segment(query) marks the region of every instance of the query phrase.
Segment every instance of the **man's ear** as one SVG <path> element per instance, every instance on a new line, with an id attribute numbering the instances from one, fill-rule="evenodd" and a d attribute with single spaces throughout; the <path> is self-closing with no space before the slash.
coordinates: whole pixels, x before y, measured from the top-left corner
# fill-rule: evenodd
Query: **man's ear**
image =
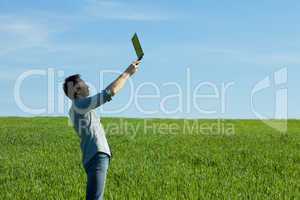
<path id="1" fill-rule="evenodd" d="M 74 95 L 74 99 L 76 99 L 78 97 L 78 93 L 76 92 L 75 91 L 73 97 Z"/>
<path id="2" fill-rule="evenodd" d="M 69 86 L 68 89 L 68 97 L 71 99 L 75 99 L 77 95 L 77 92 L 75 91 L 73 86 L 69 85 L 67 86 Z"/>

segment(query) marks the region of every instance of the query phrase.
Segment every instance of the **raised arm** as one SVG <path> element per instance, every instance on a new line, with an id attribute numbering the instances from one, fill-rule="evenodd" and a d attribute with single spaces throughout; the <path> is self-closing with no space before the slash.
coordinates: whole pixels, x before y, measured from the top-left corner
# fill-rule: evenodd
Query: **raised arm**
<path id="1" fill-rule="evenodd" d="M 139 67 L 140 61 L 136 61 L 131 64 L 130 65 L 119 77 L 108 86 L 105 90 L 113 96 L 117 94 L 124 86 L 126 82 L 129 78 L 131 76 L 137 71 Z"/>
<path id="2" fill-rule="evenodd" d="M 140 61 L 135 61 L 115 80 L 107 87 L 101 92 L 93 96 L 84 98 L 81 98 L 74 100 L 74 108 L 78 113 L 83 114 L 102 105 L 103 104 L 111 100 L 113 96 L 121 90 L 124 86 L 126 82 L 129 78 L 131 76 L 137 71 L 140 63 Z"/>

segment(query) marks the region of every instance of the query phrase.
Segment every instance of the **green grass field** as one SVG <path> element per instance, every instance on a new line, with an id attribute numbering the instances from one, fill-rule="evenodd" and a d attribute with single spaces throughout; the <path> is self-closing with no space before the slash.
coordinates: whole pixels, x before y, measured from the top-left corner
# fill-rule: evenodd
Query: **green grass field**
<path id="1" fill-rule="evenodd" d="M 234 134 L 227 134 L 217 133 L 214 129 L 210 131 L 201 131 L 194 129 L 185 130 L 184 123 L 195 123 L 191 121 L 156 119 L 151 120 L 133 119 L 103 118 L 102 122 L 106 130 L 108 139 L 113 153 L 106 186 L 105 198 L 118 200 L 127 199 L 156 199 L 160 200 L 169 199 L 257 199 L 300 199 L 300 121 L 294 120 L 288 120 L 288 132 L 284 134 L 280 133 L 257 120 L 226 120 L 221 123 L 234 125 Z M 67 122 L 67 118 L 0 118 L 0 200 L 15 199 L 84 199 L 86 177 L 81 162 L 81 156 L 78 137 Z M 196 122 L 208 125 L 216 123 L 216 120 L 200 120 Z M 171 131 L 162 131 L 162 129 L 172 127 Z M 118 130 L 118 124 L 124 127 Z"/>

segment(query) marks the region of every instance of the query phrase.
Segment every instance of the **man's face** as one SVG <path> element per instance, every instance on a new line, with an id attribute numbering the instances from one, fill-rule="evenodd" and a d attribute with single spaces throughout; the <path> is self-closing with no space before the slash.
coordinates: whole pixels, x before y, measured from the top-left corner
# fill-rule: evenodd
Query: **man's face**
<path id="1" fill-rule="evenodd" d="M 74 89 L 77 94 L 77 96 L 85 97 L 89 96 L 89 88 L 87 84 L 81 79 L 78 80 L 80 81 L 76 83 L 74 87 Z"/>

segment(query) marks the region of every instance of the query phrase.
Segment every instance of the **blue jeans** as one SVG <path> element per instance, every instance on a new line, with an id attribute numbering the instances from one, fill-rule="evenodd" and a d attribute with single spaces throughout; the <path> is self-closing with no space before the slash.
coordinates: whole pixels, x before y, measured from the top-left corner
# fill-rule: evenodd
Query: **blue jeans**
<path id="1" fill-rule="evenodd" d="M 86 200 L 103 200 L 107 171 L 109 166 L 110 158 L 107 154 L 99 152 L 84 166 L 84 167 L 87 174 L 87 179 L 86 196 Z"/>

